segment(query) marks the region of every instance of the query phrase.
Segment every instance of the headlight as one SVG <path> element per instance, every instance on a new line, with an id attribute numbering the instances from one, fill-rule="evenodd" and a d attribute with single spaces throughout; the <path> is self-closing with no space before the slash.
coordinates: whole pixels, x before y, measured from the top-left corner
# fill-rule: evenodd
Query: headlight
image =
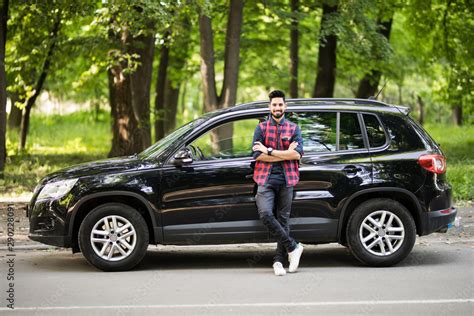
<path id="1" fill-rule="evenodd" d="M 57 198 L 62 196 L 68 193 L 78 180 L 77 178 L 75 179 L 65 180 L 49 183 L 44 186 L 40 193 L 37 199 Z"/>

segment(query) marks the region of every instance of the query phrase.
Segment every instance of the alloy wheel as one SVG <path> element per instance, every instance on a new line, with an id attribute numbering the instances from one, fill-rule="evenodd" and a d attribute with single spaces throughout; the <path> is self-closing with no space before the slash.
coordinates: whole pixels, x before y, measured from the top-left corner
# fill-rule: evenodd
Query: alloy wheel
<path id="1" fill-rule="evenodd" d="M 90 236 L 91 245 L 95 253 L 101 258 L 108 261 L 119 261 L 124 259 L 130 255 L 135 248 L 137 241 L 137 234 L 135 229 L 130 221 L 123 217 L 115 215 L 111 215 L 101 218 L 93 227 Z"/>
<path id="2" fill-rule="evenodd" d="M 359 238 L 364 248 L 372 254 L 379 256 L 387 256 L 396 252 L 403 243 L 405 236 L 405 229 L 403 224 L 399 217 L 390 211 L 384 210 L 378 210 L 369 214 L 362 222 L 359 229 Z"/>

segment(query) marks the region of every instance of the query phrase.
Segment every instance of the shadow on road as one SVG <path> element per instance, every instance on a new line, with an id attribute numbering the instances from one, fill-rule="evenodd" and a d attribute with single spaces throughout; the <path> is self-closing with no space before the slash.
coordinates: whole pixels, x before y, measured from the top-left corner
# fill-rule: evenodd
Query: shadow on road
<path id="1" fill-rule="evenodd" d="M 178 247 L 156 249 L 150 247 L 142 262 L 132 271 L 168 270 L 217 269 L 245 269 L 266 268 L 271 267 L 274 252 L 272 248 L 236 249 L 213 249 L 208 246 L 204 249 L 189 247 L 182 249 Z M 374 269 L 363 265 L 353 258 L 346 248 L 336 245 L 332 246 L 306 246 L 300 265 L 301 268 L 333 268 Z M 33 265 L 32 269 L 37 270 L 61 272 L 81 271 L 86 272 L 100 272 L 86 262 L 81 254 L 72 254 L 68 251 L 40 252 L 33 257 L 24 259 L 28 265 Z M 395 267 L 378 269 L 392 269 L 446 264 L 456 261 L 456 256 L 452 255 L 447 256 L 432 248 L 415 246 L 411 254 L 402 262 Z"/>

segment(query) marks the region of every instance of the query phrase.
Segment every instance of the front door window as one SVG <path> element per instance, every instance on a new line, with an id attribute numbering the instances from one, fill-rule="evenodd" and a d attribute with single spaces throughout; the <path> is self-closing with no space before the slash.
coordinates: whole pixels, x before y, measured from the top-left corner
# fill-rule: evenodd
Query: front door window
<path id="1" fill-rule="evenodd" d="M 256 118 L 249 118 L 225 123 L 208 131 L 196 139 L 188 146 L 192 153 L 195 161 L 221 160 L 224 159 L 252 157 L 252 140 L 255 129 L 260 120 Z"/>

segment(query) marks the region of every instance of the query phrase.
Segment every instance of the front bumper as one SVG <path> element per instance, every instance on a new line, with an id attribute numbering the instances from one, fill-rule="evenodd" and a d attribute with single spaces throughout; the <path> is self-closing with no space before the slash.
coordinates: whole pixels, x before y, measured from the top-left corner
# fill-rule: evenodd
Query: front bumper
<path id="1" fill-rule="evenodd" d="M 39 200 L 36 199 L 36 195 L 35 194 L 27 210 L 30 224 L 28 239 L 50 245 L 61 247 L 71 247 L 71 237 L 69 231 L 69 224 L 68 210 L 71 199 L 68 199 L 67 196 L 59 199 Z"/>
<path id="2" fill-rule="evenodd" d="M 45 235 L 33 234 L 31 232 L 28 236 L 31 240 L 39 242 L 44 244 L 67 248 L 71 247 L 70 242 L 71 239 L 70 236 L 55 236 Z"/>
<path id="3" fill-rule="evenodd" d="M 421 220 L 422 232 L 418 235 L 422 236 L 435 232 L 445 232 L 451 223 L 453 223 L 457 215 L 457 211 L 455 207 L 450 207 L 450 208 L 442 210 L 427 212 L 421 214 Z"/>

